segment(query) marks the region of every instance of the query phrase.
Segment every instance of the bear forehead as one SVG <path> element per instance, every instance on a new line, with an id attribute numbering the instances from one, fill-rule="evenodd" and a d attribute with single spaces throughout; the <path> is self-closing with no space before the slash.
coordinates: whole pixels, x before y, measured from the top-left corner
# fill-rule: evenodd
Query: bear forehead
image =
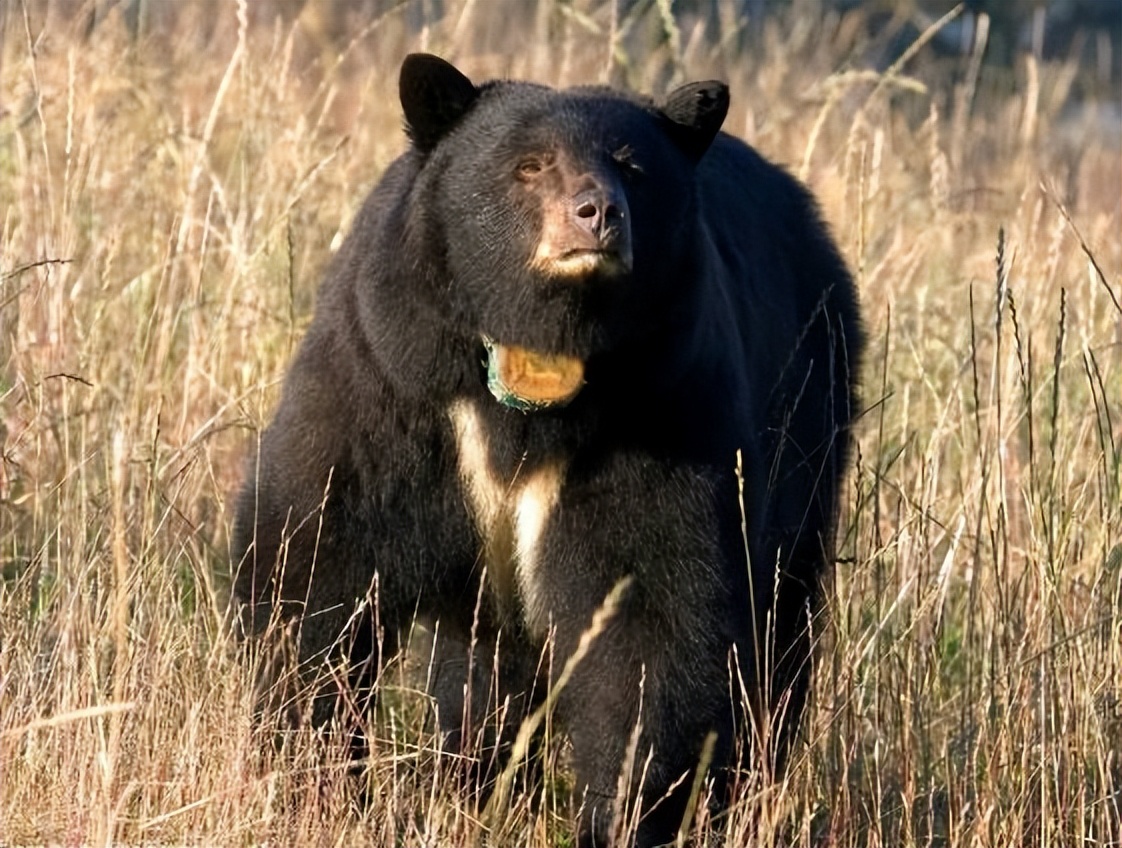
<path id="1" fill-rule="evenodd" d="M 621 143 L 651 138 L 659 135 L 651 132 L 656 120 L 653 104 L 648 100 L 604 87 L 577 87 L 561 90 L 527 83 L 495 83 L 484 87 L 481 100 L 467 122 L 476 131 L 484 131 L 494 137 L 540 144 L 567 143 L 576 146 L 598 142 Z"/>
<path id="2" fill-rule="evenodd" d="M 654 104 L 650 98 L 631 92 L 599 85 L 583 85 L 560 89 L 534 83 L 502 80 L 485 83 L 479 88 L 481 103 L 501 101 L 506 109 L 520 106 L 557 108 L 568 107 L 590 113 L 609 111 L 620 113 L 653 110 Z"/>

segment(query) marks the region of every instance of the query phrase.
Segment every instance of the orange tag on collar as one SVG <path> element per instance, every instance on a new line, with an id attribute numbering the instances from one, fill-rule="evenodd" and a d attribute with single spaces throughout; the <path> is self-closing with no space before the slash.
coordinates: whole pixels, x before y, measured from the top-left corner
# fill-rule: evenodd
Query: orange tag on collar
<path id="1" fill-rule="evenodd" d="M 500 345 L 489 339 L 484 339 L 488 355 L 488 389 L 503 404 L 524 411 L 529 411 L 567 404 L 577 395 L 584 384 L 584 366 L 581 360 L 568 356 L 543 354 L 515 346 Z"/>

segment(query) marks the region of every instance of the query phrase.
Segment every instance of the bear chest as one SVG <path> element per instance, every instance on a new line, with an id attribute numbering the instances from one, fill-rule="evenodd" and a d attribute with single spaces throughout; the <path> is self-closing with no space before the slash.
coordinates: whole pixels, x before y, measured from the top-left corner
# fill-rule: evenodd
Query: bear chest
<path id="1" fill-rule="evenodd" d="M 510 615 L 519 609 L 530 632 L 543 636 L 548 626 L 549 611 L 544 591 L 543 539 L 549 520 L 559 502 L 566 463 L 561 460 L 549 460 L 530 469 L 519 468 L 509 480 L 495 473 L 490 456 L 491 446 L 485 423 L 472 401 L 456 400 L 449 409 L 454 435 L 461 491 L 482 542 L 482 557 L 487 569 L 488 582 L 502 612 Z"/>

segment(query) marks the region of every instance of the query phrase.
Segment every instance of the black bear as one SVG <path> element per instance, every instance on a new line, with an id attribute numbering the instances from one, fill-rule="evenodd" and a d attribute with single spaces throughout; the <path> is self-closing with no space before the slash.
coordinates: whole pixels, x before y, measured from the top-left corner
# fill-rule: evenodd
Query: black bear
<path id="1" fill-rule="evenodd" d="M 360 693 L 418 615 L 435 624 L 451 669 L 457 650 L 499 651 L 474 663 L 494 674 L 484 683 L 524 712 L 537 704 L 612 588 L 628 577 L 618 605 L 558 696 L 555 715 L 569 736 L 580 806 L 579 844 L 606 845 L 630 738 L 640 726 L 634 795 L 644 807 L 636 843 L 650 846 L 675 837 L 706 736 L 715 733 L 714 773 L 736 767 L 737 740 L 752 736 L 780 760 L 802 709 L 809 675 L 810 627 L 833 556 L 832 540 L 863 342 L 853 282 L 806 189 L 745 144 L 720 131 L 730 100 L 722 82 L 689 83 L 659 101 L 594 85 L 561 90 L 526 82 L 494 81 L 477 85 L 439 57 L 412 54 L 401 67 L 400 95 L 410 142 L 365 202 L 320 291 L 315 316 L 292 365 L 275 419 L 263 434 L 238 505 L 233 543 L 237 592 L 252 630 L 274 615 L 297 624 L 300 660 L 346 661 Z M 464 716 L 464 673 L 434 687 L 440 726 L 454 747 L 473 716 Z M 331 716 L 339 691 L 323 686 L 316 719 Z"/>

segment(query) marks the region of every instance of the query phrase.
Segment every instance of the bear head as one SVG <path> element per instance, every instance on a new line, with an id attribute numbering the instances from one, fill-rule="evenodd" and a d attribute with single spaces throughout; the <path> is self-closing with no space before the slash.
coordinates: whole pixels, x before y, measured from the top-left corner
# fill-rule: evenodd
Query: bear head
<path id="1" fill-rule="evenodd" d="M 433 55 L 414 54 L 405 59 L 400 76 L 400 96 L 417 169 L 411 196 L 411 232 L 439 257 L 435 279 L 449 332 L 465 335 L 485 348 L 494 380 L 541 377 L 545 403 L 565 402 L 579 389 L 583 364 L 591 358 L 608 355 L 658 331 L 690 293 L 697 234 L 696 166 L 718 133 L 728 108 L 728 87 L 717 81 L 681 86 L 659 102 L 603 87 L 583 87 L 561 90 L 524 82 L 494 81 L 477 86 L 452 65 Z"/>

